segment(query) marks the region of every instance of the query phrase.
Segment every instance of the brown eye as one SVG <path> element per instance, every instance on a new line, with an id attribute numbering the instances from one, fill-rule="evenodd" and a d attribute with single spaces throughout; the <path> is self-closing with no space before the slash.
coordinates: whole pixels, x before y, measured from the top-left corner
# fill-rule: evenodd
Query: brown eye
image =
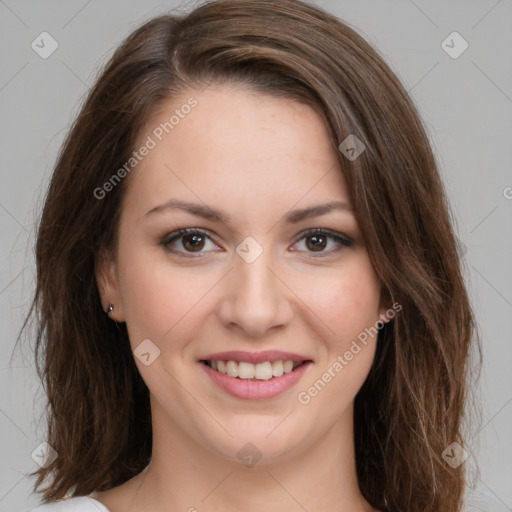
<path id="1" fill-rule="evenodd" d="M 203 235 L 197 234 L 191 235 L 186 235 L 182 237 L 183 242 L 182 243 L 183 247 L 187 250 L 195 251 L 200 250 L 204 247 L 204 239 Z"/>
<path id="2" fill-rule="evenodd" d="M 323 250 L 325 247 L 327 242 L 327 238 L 323 235 L 309 235 L 306 239 L 312 242 L 310 243 L 306 243 L 307 247 L 313 251 L 317 252 Z"/>
<path id="3" fill-rule="evenodd" d="M 353 245 L 353 241 L 348 237 L 340 233 L 332 232 L 329 230 L 319 228 L 310 230 L 302 234 L 299 241 L 305 240 L 305 251 L 310 253 L 317 253 L 319 257 L 326 256 L 339 251 L 344 247 L 350 247 Z M 330 240 L 335 242 L 334 245 L 339 247 L 328 250 L 325 250 L 328 245 Z M 312 257 L 317 257 L 313 254 Z"/>
<path id="4" fill-rule="evenodd" d="M 203 251 L 208 241 L 214 246 L 209 235 L 201 230 L 193 229 L 182 229 L 168 235 L 159 243 L 169 252 L 176 254 L 186 255 L 195 253 L 200 254 L 207 251 Z"/>

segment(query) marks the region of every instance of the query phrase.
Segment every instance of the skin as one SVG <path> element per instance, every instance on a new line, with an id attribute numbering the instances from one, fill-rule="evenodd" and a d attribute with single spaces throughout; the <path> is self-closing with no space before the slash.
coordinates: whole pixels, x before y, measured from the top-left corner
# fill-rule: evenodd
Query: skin
<path id="1" fill-rule="evenodd" d="M 160 349 L 160 355 L 147 367 L 135 356 L 135 362 L 150 391 L 154 440 L 152 462 L 144 472 L 117 488 L 92 495 L 112 512 L 143 510 L 254 511 L 374 511 L 358 491 L 353 440 L 353 401 L 371 369 L 377 338 L 370 338 L 366 346 L 306 405 L 299 403 L 297 394 L 308 389 L 346 351 L 360 333 L 384 317 L 389 305 L 381 302 L 381 285 L 370 260 L 352 209 L 343 209 L 292 224 L 280 220 L 288 211 L 336 201 L 351 202 L 336 154 L 321 117 L 310 107 L 292 100 L 260 95 L 238 85 L 212 85 L 201 92 L 191 89 L 170 100 L 152 116 L 139 137 L 141 144 L 154 129 L 192 96 L 199 102 L 145 158 L 130 175 L 120 221 L 117 256 L 104 256 L 96 275 L 103 305 L 115 304 L 111 319 L 126 322 L 133 351 L 147 338 Z M 277 397 L 258 401 L 235 398 L 216 387 L 198 364 L 202 355 L 229 350 L 264 351 L 274 349 L 301 354 L 314 361 L 298 383 Z M 185 200 L 222 210 L 231 217 L 228 223 L 204 219 L 174 208 L 146 214 L 172 199 Z M 171 254 L 161 243 L 165 236 L 181 228 L 200 228 L 208 234 L 195 253 L 188 237 L 175 240 L 170 246 L 182 254 Z M 300 234 L 310 228 L 324 228 L 348 236 L 354 243 L 348 247 L 327 236 L 319 253 L 310 238 Z M 235 248 L 249 235 L 261 245 L 263 253 L 250 264 L 238 255 Z M 251 468 L 237 459 L 237 452 L 250 441 L 263 457 Z"/>

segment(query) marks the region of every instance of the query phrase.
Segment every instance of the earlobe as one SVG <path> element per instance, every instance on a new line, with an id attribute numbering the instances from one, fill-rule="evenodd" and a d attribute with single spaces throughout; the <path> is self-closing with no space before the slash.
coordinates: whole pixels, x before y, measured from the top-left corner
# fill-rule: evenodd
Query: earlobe
<path id="1" fill-rule="evenodd" d="M 384 324 L 388 323 L 391 319 L 391 318 L 389 315 L 389 308 L 386 308 L 382 307 L 379 311 L 379 322 L 383 323 Z"/>
<path id="2" fill-rule="evenodd" d="M 111 254 L 104 250 L 98 258 L 95 271 L 96 282 L 101 300 L 101 305 L 104 312 L 113 320 L 123 323 L 124 319 L 116 269 L 116 264 Z"/>
<path id="3" fill-rule="evenodd" d="M 391 295 L 387 289 L 381 294 L 381 298 L 379 310 L 379 321 L 383 323 L 388 323 L 393 319 L 396 314 L 394 307 L 393 301 Z"/>

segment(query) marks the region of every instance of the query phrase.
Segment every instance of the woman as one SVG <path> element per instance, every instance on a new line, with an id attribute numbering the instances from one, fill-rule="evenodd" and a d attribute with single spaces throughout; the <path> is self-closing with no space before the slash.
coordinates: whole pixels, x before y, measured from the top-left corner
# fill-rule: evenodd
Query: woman
<path id="1" fill-rule="evenodd" d="M 306 3 L 288 0 L 219 0 L 202 5 L 186 16 L 162 16 L 145 23 L 120 46 L 93 87 L 61 151 L 48 192 L 37 239 L 37 288 L 32 311 L 39 321 L 36 358 L 45 350 L 38 368 L 48 395 L 48 459 L 36 473 L 35 491 L 49 478 L 38 512 L 67 511 L 259 510 L 457 512 L 462 508 L 465 480 L 464 464 L 447 464 L 444 450 L 464 447 L 461 431 L 467 387 L 468 358 L 476 327 L 461 274 L 445 193 L 423 125 L 406 91 L 382 59 L 359 35 L 335 17 Z"/>

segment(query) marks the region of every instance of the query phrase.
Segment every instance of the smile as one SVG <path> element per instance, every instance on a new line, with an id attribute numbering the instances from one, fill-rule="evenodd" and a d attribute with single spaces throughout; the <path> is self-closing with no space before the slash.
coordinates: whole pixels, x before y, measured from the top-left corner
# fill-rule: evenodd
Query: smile
<path id="1" fill-rule="evenodd" d="M 269 351 L 258 353 L 231 351 L 207 356 L 198 361 L 202 369 L 219 389 L 232 396 L 243 399 L 260 400 L 272 398 L 288 390 L 298 382 L 313 363 L 311 359 L 295 354 L 278 351 Z"/>
<path id="2" fill-rule="evenodd" d="M 235 378 L 244 379 L 267 380 L 281 376 L 286 373 L 290 373 L 303 363 L 290 360 L 284 361 L 280 360 L 272 362 L 268 361 L 256 364 L 243 361 L 239 362 L 231 360 L 227 361 L 217 360 L 204 361 L 210 367 L 218 372 Z"/>

